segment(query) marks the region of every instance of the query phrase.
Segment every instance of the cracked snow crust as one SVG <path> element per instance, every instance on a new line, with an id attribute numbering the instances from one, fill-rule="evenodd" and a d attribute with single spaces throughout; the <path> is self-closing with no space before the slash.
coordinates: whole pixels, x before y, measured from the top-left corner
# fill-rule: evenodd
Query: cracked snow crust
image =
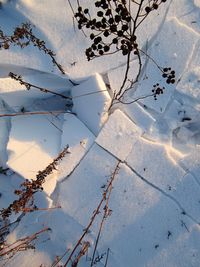
<path id="1" fill-rule="evenodd" d="M 9 30 L 26 19 L 35 23 L 38 33 L 54 48 L 58 61 L 67 70 L 67 75 L 59 75 L 48 59 L 33 48 L 17 52 L 16 48 L 9 51 L 0 51 L 0 114 L 13 114 L 17 112 L 46 112 L 42 114 L 5 117 L 0 115 L 0 166 L 11 168 L 7 176 L 0 174 L 0 208 L 5 208 L 15 199 L 14 192 L 25 179 L 35 179 L 38 171 L 44 169 L 59 153 L 63 148 L 69 145 L 69 152 L 53 174 L 48 176 L 44 185 L 44 192 L 37 193 L 35 199 L 37 207 L 49 208 L 61 205 L 61 209 L 31 213 L 8 236 L 9 243 L 41 229 L 44 225 L 50 227 L 52 231 L 45 235 L 44 242 L 38 242 L 36 250 L 22 253 L 6 265 L 11 267 L 26 266 L 37 267 L 41 265 L 50 266 L 57 256 L 61 256 L 67 248 L 72 248 L 82 233 L 98 204 L 104 188 L 118 161 L 120 161 L 119 170 L 115 179 L 109 204 L 112 214 L 107 219 L 98 244 L 98 254 L 103 255 L 110 248 L 109 267 L 161 267 L 177 267 L 200 266 L 200 130 L 200 92 L 199 88 L 200 74 L 199 62 L 200 56 L 200 24 L 198 20 L 200 4 L 198 0 L 184 0 L 181 6 L 179 0 L 170 1 L 151 22 L 159 25 L 151 30 L 151 23 L 144 26 L 144 32 L 139 34 L 139 38 L 144 47 L 148 46 L 148 53 L 162 66 L 171 66 L 177 71 L 177 83 L 173 86 L 169 86 L 156 102 L 150 97 L 129 105 L 118 104 L 109 115 L 107 111 L 111 101 L 112 92 L 121 84 L 125 63 L 123 58 L 116 57 L 113 61 L 108 58 L 100 59 L 95 62 L 86 62 L 83 52 L 88 41 L 83 45 L 81 33 L 73 30 L 70 11 L 62 0 L 59 6 L 53 0 L 43 1 L 37 4 L 28 0 L 16 1 L 4 1 L 0 10 L 0 28 Z M 130 101 L 142 95 L 148 94 L 152 84 L 158 81 L 164 84 L 159 75 L 158 70 L 147 58 L 141 73 L 141 81 L 136 86 L 135 90 L 127 95 Z M 72 97 L 72 103 L 61 98 L 32 89 L 28 92 L 25 87 L 14 81 L 8 75 L 10 71 L 22 75 L 25 80 L 32 83 Z M 98 233 L 100 218 L 99 217 L 85 239 L 94 245 Z M 91 266 L 86 256 L 80 262 L 81 267 Z M 137 65 L 133 57 L 130 62 L 133 69 Z M 104 266 L 100 260 L 95 266 Z M 76 81 L 78 85 L 73 85 L 70 80 Z M 91 257 L 92 247 L 88 252 Z"/>

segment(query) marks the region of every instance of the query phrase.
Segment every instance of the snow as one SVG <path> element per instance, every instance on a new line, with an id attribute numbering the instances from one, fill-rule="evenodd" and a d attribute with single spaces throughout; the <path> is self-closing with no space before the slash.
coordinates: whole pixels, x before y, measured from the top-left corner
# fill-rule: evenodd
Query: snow
<path id="1" fill-rule="evenodd" d="M 60 132 L 53 124 L 52 122 L 59 123 L 59 119 L 46 115 L 33 115 L 31 118 L 30 116 L 16 117 L 12 118 L 11 124 L 12 124 L 11 130 L 7 147 L 8 153 L 8 161 L 7 163 L 9 167 L 27 179 L 35 179 L 38 172 L 40 170 L 42 171 L 46 166 L 52 162 L 54 158 L 58 155 L 60 147 Z"/>
<path id="2" fill-rule="evenodd" d="M 122 107 L 122 111 L 137 125 L 139 126 L 141 131 L 143 130 L 145 134 L 145 132 L 149 132 L 153 123 L 155 122 L 155 118 L 149 113 L 146 111 L 146 107 L 143 105 L 136 102 L 128 105 L 125 105 Z"/>
<path id="3" fill-rule="evenodd" d="M 105 193 L 106 188 L 118 162 L 119 166 L 113 180 L 108 206 L 110 213 L 104 222 L 95 255 L 96 259 L 95 266 L 123 267 L 179 267 L 200 267 L 200 208 L 200 101 L 199 86 L 200 74 L 199 63 L 200 45 L 199 0 L 175 0 L 164 3 L 145 20 L 137 30 L 138 46 L 152 58 L 141 53 L 142 69 L 138 82 L 126 94 L 124 100 L 129 102 L 142 98 L 131 104 L 118 103 L 109 110 L 113 93 L 118 91 L 124 78 L 126 67 L 126 58 L 119 53 L 87 61 L 84 52 L 90 45 L 89 30 L 85 31 L 86 36 L 77 29 L 68 1 L 60 0 L 59 4 L 53 0 L 39 2 L 27 0 L 6 1 L 1 1 L 0 14 L 1 29 L 10 34 L 16 26 L 29 20 L 34 26 L 33 33 L 46 42 L 46 46 L 56 53 L 55 59 L 63 66 L 66 74 L 61 74 L 48 56 L 31 45 L 23 49 L 15 46 L 7 50 L 0 50 L 0 209 L 8 207 L 18 197 L 14 193 L 26 179 L 36 179 L 36 175 L 50 164 L 65 147 L 69 146 L 69 151 L 43 185 L 45 191 L 34 194 L 34 203 L 40 210 L 27 213 L 18 224 L 14 224 L 7 236 L 6 242 L 11 243 L 30 235 L 46 227 L 51 228 L 33 241 L 37 249 L 18 252 L 14 257 L 0 263 L 10 267 L 26 266 L 37 267 L 49 267 L 69 249 L 69 251 L 56 266 L 63 265 L 87 227 Z M 88 232 L 84 236 L 82 243 L 86 241 L 91 243 L 87 253 L 81 257 L 78 266 L 83 267 L 91 266 L 91 259 L 106 206 L 104 201 Z M 8 76 L 9 72 L 21 75 L 24 81 L 66 96 L 68 99 L 32 88 L 30 90 Z M 156 64 L 162 67 L 170 67 L 176 71 L 176 84 L 167 84 Z M 137 57 L 132 55 L 128 79 L 133 80 L 137 76 L 138 64 Z M 165 88 L 164 93 L 158 96 L 156 102 L 152 96 L 147 97 L 156 83 Z M 91 0 L 81 2 L 83 8 L 89 6 L 92 16 L 96 11 Z M 11 223 L 17 219 L 20 214 L 13 214 L 10 218 Z M 80 245 L 73 258 L 79 255 Z M 75 9 L 77 1 L 70 1 Z M 38 114 L 30 115 L 25 112 L 34 112 Z M 23 111 L 21 115 L 14 113 Z M 106 266 L 106 256 L 109 260 Z"/>
<path id="4" fill-rule="evenodd" d="M 0 206 L 2 208 L 6 206 L 8 202 L 12 202 L 15 199 L 14 194 L 15 186 L 17 185 L 15 182 L 14 186 L 11 182 L 11 178 L 6 176 L 7 175 L 0 174 Z M 22 181 L 21 179 L 20 182 Z"/>
<path id="5" fill-rule="evenodd" d="M 137 178 L 126 166 L 122 165 L 118 176 L 115 182 L 112 198 L 110 203 L 110 207 L 112 210 L 112 215 L 109 217 L 101 238 L 100 252 L 104 251 L 106 247 L 112 248 L 110 266 L 123 266 L 124 262 L 126 262 L 126 266 L 132 266 L 133 261 L 136 266 L 177 266 L 176 262 L 182 262 L 183 258 L 186 260 L 192 257 L 184 254 L 188 252 L 187 247 L 177 245 L 179 237 L 185 235 L 188 237 L 189 235 L 181 226 L 181 216 L 174 205 L 164 197 L 161 193 L 157 192 Z M 164 259 L 159 255 L 163 253 L 165 255 Z M 189 242 L 185 241 L 185 246 L 187 246 Z M 168 237 L 169 232 L 172 234 Z M 169 261 L 171 265 L 167 265 Z M 189 223 L 192 228 L 192 223 Z"/>
<path id="6" fill-rule="evenodd" d="M 181 76 L 190 59 L 196 44 L 198 40 L 198 35 L 194 31 L 182 24 L 175 18 L 171 18 L 166 21 L 157 37 L 154 41 L 152 47 L 148 50 L 148 54 L 153 58 L 160 67 L 170 67 L 174 70 L 176 70 L 176 75 L 177 79 Z M 158 112 L 163 112 L 167 106 L 173 94 L 174 90 L 174 85 L 167 85 L 162 78 L 162 73 L 152 61 L 146 57 L 147 65 L 144 65 L 144 73 L 140 80 L 143 81 L 139 83 L 137 87 L 137 91 L 132 93 L 132 99 L 142 96 L 151 94 L 151 90 L 154 84 L 159 83 L 161 87 L 165 87 L 166 88 L 163 95 L 160 95 L 156 101 L 152 101 L 152 97 L 146 98 L 140 101 L 148 107 Z M 170 42 L 168 42 L 168 38 L 170 38 Z M 181 51 L 179 48 L 181 45 Z"/>
<path id="7" fill-rule="evenodd" d="M 111 100 L 104 83 L 102 78 L 99 74 L 95 74 L 87 80 L 79 85 L 72 88 L 73 107 L 73 111 L 77 114 L 78 118 L 85 124 L 94 135 L 97 135 L 108 117 L 108 113 L 107 111 L 111 102 Z"/>
<path id="8" fill-rule="evenodd" d="M 124 113 L 119 110 L 115 110 L 115 112 L 111 115 L 110 116 L 108 122 L 107 122 L 98 136 L 96 140 L 97 145 L 98 144 L 106 150 L 122 161 L 124 161 L 130 152 L 135 143 L 137 139 L 139 129 L 137 127 Z"/>
<path id="9" fill-rule="evenodd" d="M 188 65 L 190 65 L 188 67 L 181 78 L 181 80 L 177 87 L 177 89 L 181 92 L 185 94 L 198 100 L 200 99 L 199 85 L 200 75 L 199 65 L 200 63 L 199 55 L 200 47 L 200 42 L 198 42 L 192 54 L 191 59 Z"/>
<path id="10" fill-rule="evenodd" d="M 198 0 L 194 0 L 194 5 L 197 5 L 195 6 L 200 7 L 200 1 Z"/>
<path id="11" fill-rule="evenodd" d="M 0 71 L 1 75 L 3 76 L 0 80 L 1 84 L 0 93 L 1 93 L 1 97 L 10 107 L 16 111 L 18 111 L 22 108 L 26 108 L 26 109 L 30 110 L 35 100 L 42 99 L 52 96 L 52 94 L 42 92 L 36 88 L 32 88 L 28 91 L 24 84 L 23 86 L 17 81 L 8 77 L 5 77 L 4 73 Z M 22 75 L 23 73 L 22 79 L 26 82 L 31 83 L 35 85 L 43 88 L 47 88 L 52 91 L 58 93 L 69 92 L 70 88 L 72 87 L 72 83 L 66 78 L 68 77 L 63 78 L 56 75 L 51 74 L 34 70 L 26 69 L 22 69 Z M 14 67 L 14 72 L 16 67 L 10 66 L 10 72 Z M 17 70 L 17 73 L 15 72 L 17 75 L 19 70 Z M 4 67 L 4 65 L 1 66 Z M 8 72 L 7 75 L 8 76 Z"/>
<path id="12" fill-rule="evenodd" d="M 102 197 L 103 188 L 100 188 L 105 185 L 115 167 L 117 160 L 112 156 L 107 153 L 101 148 L 98 145 L 94 144 L 90 150 L 84 158 L 80 163 L 79 167 L 75 170 L 69 178 L 59 184 L 59 197 L 57 201 L 62 204 L 63 211 L 69 214 L 81 224 L 84 226 L 86 226 L 92 214 L 99 202 Z"/>
<path id="13" fill-rule="evenodd" d="M 70 155 L 69 153 L 62 161 L 59 166 L 58 179 L 61 180 L 63 179 L 70 174 L 77 165 L 81 160 L 90 148 L 93 143 L 95 139 L 95 137 L 89 130 L 75 115 L 69 114 L 65 114 L 64 117 L 64 121 L 62 129 L 61 143 L 61 147 L 62 149 L 67 146 L 69 146 Z"/>
<path id="14" fill-rule="evenodd" d="M 176 187 L 177 182 L 184 176 L 185 172 L 173 161 L 169 157 L 164 145 L 156 143 L 146 140 L 143 138 L 138 138 L 133 147 L 126 160 L 129 166 L 130 166 L 143 176 L 148 178 L 148 181 L 152 182 L 164 190 L 168 190 L 168 187 Z"/>
<path id="15" fill-rule="evenodd" d="M 4 166 L 7 160 L 7 155 L 6 148 L 8 139 L 10 124 L 10 120 L 7 118 L 1 118 L 0 121 L 0 141 L 1 139 L 0 146 L 0 164 Z M 4 101 L 0 99 L 0 111 L 1 113 L 5 113 L 8 112 Z"/>

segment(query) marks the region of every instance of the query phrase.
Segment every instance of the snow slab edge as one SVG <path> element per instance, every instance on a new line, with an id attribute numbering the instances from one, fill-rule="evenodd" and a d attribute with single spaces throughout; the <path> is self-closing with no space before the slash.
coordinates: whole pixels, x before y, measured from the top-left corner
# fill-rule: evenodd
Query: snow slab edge
<path id="1" fill-rule="evenodd" d="M 36 176 L 39 170 L 41 171 L 47 167 L 53 160 L 57 156 L 60 151 L 60 138 L 61 132 L 51 123 L 56 123 L 52 120 L 58 120 L 50 116 L 36 115 L 38 116 L 33 116 L 13 117 L 11 121 L 11 129 L 9 139 L 7 146 L 8 155 L 8 159 L 7 163 L 8 167 L 22 176 L 27 179 L 36 179 Z M 50 185 L 45 189 L 48 191 L 55 187 L 56 179 L 52 179 L 51 174 L 48 178 Z M 55 122 L 59 123 L 58 121 Z"/>
<path id="2" fill-rule="evenodd" d="M 70 153 L 65 156 L 60 163 L 60 164 L 58 168 L 58 179 L 59 181 L 63 179 L 71 173 L 76 166 L 81 160 L 90 148 L 93 143 L 95 139 L 95 136 L 90 131 L 75 115 L 71 114 L 65 114 L 64 116 L 64 120 L 61 139 L 61 149 L 62 149 L 68 145 L 69 147 L 69 151 Z"/>
<path id="3" fill-rule="evenodd" d="M 71 91 L 73 102 L 73 110 L 77 115 L 80 120 L 84 123 L 93 134 L 97 136 L 101 128 L 105 122 L 108 118 L 108 113 L 107 111 L 111 102 L 111 99 L 108 92 L 105 84 L 102 78 L 99 74 L 95 74 L 85 81 L 79 85 L 73 87 Z"/>

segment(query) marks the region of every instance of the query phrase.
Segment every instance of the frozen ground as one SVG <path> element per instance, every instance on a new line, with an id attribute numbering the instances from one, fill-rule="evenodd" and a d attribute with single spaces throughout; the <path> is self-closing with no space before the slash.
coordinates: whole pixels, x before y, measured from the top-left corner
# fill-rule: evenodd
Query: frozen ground
<path id="1" fill-rule="evenodd" d="M 117 104 L 109 115 L 107 110 L 111 102 L 112 91 L 117 90 L 122 82 L 126 59 L 119 55 L 99 58 L 87 63 L 84 52 L 90 41 L 73 26 L 72 14 L 67 1 L 40 0 L 11 0 L 1 1 L 0 16 L 0 27 L 7 33 L 22 22 L 29 21 L 36 26 L 34 30 L 56 54 L 56 59 L 64 68 L 67 74 L 61 75 L 48 57 L 31 46 L 21 50 L 17 47 L 0 51 L 0 167 L 11 169 L 5 173 L 0 174 L 0 208 L 5 208 L 15 199 L 14 192 L 25 179 L 35 179 L 37 172 L 44 169 L 59 153 L 63 148 L 69 145 L 69 152 L 54 173 L 49 175 L 44 185 L 44 192 L 35 194 L 36 205 L 41 208 L 62 207 L 57 209 L 29 213 L 8 236 L 8 244 L 32 234 L 45 227 L 52 228 L 49 232 L 41 235 L 35 242 L 36 249 L 18 253 L 15 257 L 0 261 L 0 266 L 19 267 L 50 267 L 54 261 L 69 249 L 69 251 L 57 266 L 63 266 L 70 252 L 83 233 L 99 203 L 108 180 L 119 162 L 119 169 L 115 178 L 109 204 L 112 213 L 105 221 L 96 252 L 94 266 L 107 267 L 200 267 L 200 88 L 200 0 L 175 0 L 169 1 L 144 23 L 138 38 L 142 47 L 148 48 L 148 54 L 162 66 L 171 67 L 176 70 L 177 82 L 173 85 L 169 85 L 156 102 L 153 98 L 145 98 L 129 105 Z M 157 67 L 147 58 L 142 70 L 142 76 L 134 91 L 127 96 L 129 101 L 151 93 L 152 84 L 159 82 L 163 87 L 164 83 Z M 103 209 L 83 240 L 91 243 L 87 253 L 81 259 L 78 266 L 85 267 L 91 266 L 91 259 L 103 214 Z M 9 77 L 9 72 L 20 74 L 26 81 L 72 98 L 73 108 L 68 100 L 33 89 L 27 91 L 25 87 Z M 137 65 L 132 57 L 132 76 Z M 91 0 L 83 0 L 84 4 L 92 7 Z M 13 115 L 17 112 L 23 115 L 7 117 L 2 114 Z M 25 115 L 26 112 L 39 113 L 43 114 Z M 79 84 L 74 86 L 71 80 Z"/>

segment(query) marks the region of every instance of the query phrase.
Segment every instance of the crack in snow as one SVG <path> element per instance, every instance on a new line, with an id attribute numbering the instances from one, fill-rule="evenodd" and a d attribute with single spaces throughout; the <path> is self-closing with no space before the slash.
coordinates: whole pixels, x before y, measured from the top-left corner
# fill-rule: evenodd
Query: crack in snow
<path id="1" fill-rule="evenodd" d="M 98 144 L 96 144 L 100 147 L 116 159 L 120 161 L 121 164 L 125 164 L 134 174 L 144 182 L 150 186 L 151 187 L 158 191 L 164 196 L 168 198 L 170 200 L 181 210 L 181 214 L 186 216 L 192 220 L 195 224 L 200 225 L 200 222 L 187 212 L 178 200 L 174 197 L 170 195 L 158 186 L 149 181 L 144 177 L 140 174 L 125 161 L 123 161 L 118 158 L 113 154 L 100 145 Z"/>
<path id="2" fill-rule="evenodd" d="M 181 211 L 181 213 L 189 218 L 195 223 L 199 225 L 200 225 L 200 222 L 199 222 L 192 216 L 187 212 L 185 210 L 179 201 L 175 198 L 167 193 L 162 189 L 156 185 L 149 181 L 143 176 L 140 174 L 134 169 L 126 162 L 123 163 L 132 170 L 132 172 L 144 182 L 153 188 L 158 191 L 166 197 L 174 202 L 178 207 Z"/>

